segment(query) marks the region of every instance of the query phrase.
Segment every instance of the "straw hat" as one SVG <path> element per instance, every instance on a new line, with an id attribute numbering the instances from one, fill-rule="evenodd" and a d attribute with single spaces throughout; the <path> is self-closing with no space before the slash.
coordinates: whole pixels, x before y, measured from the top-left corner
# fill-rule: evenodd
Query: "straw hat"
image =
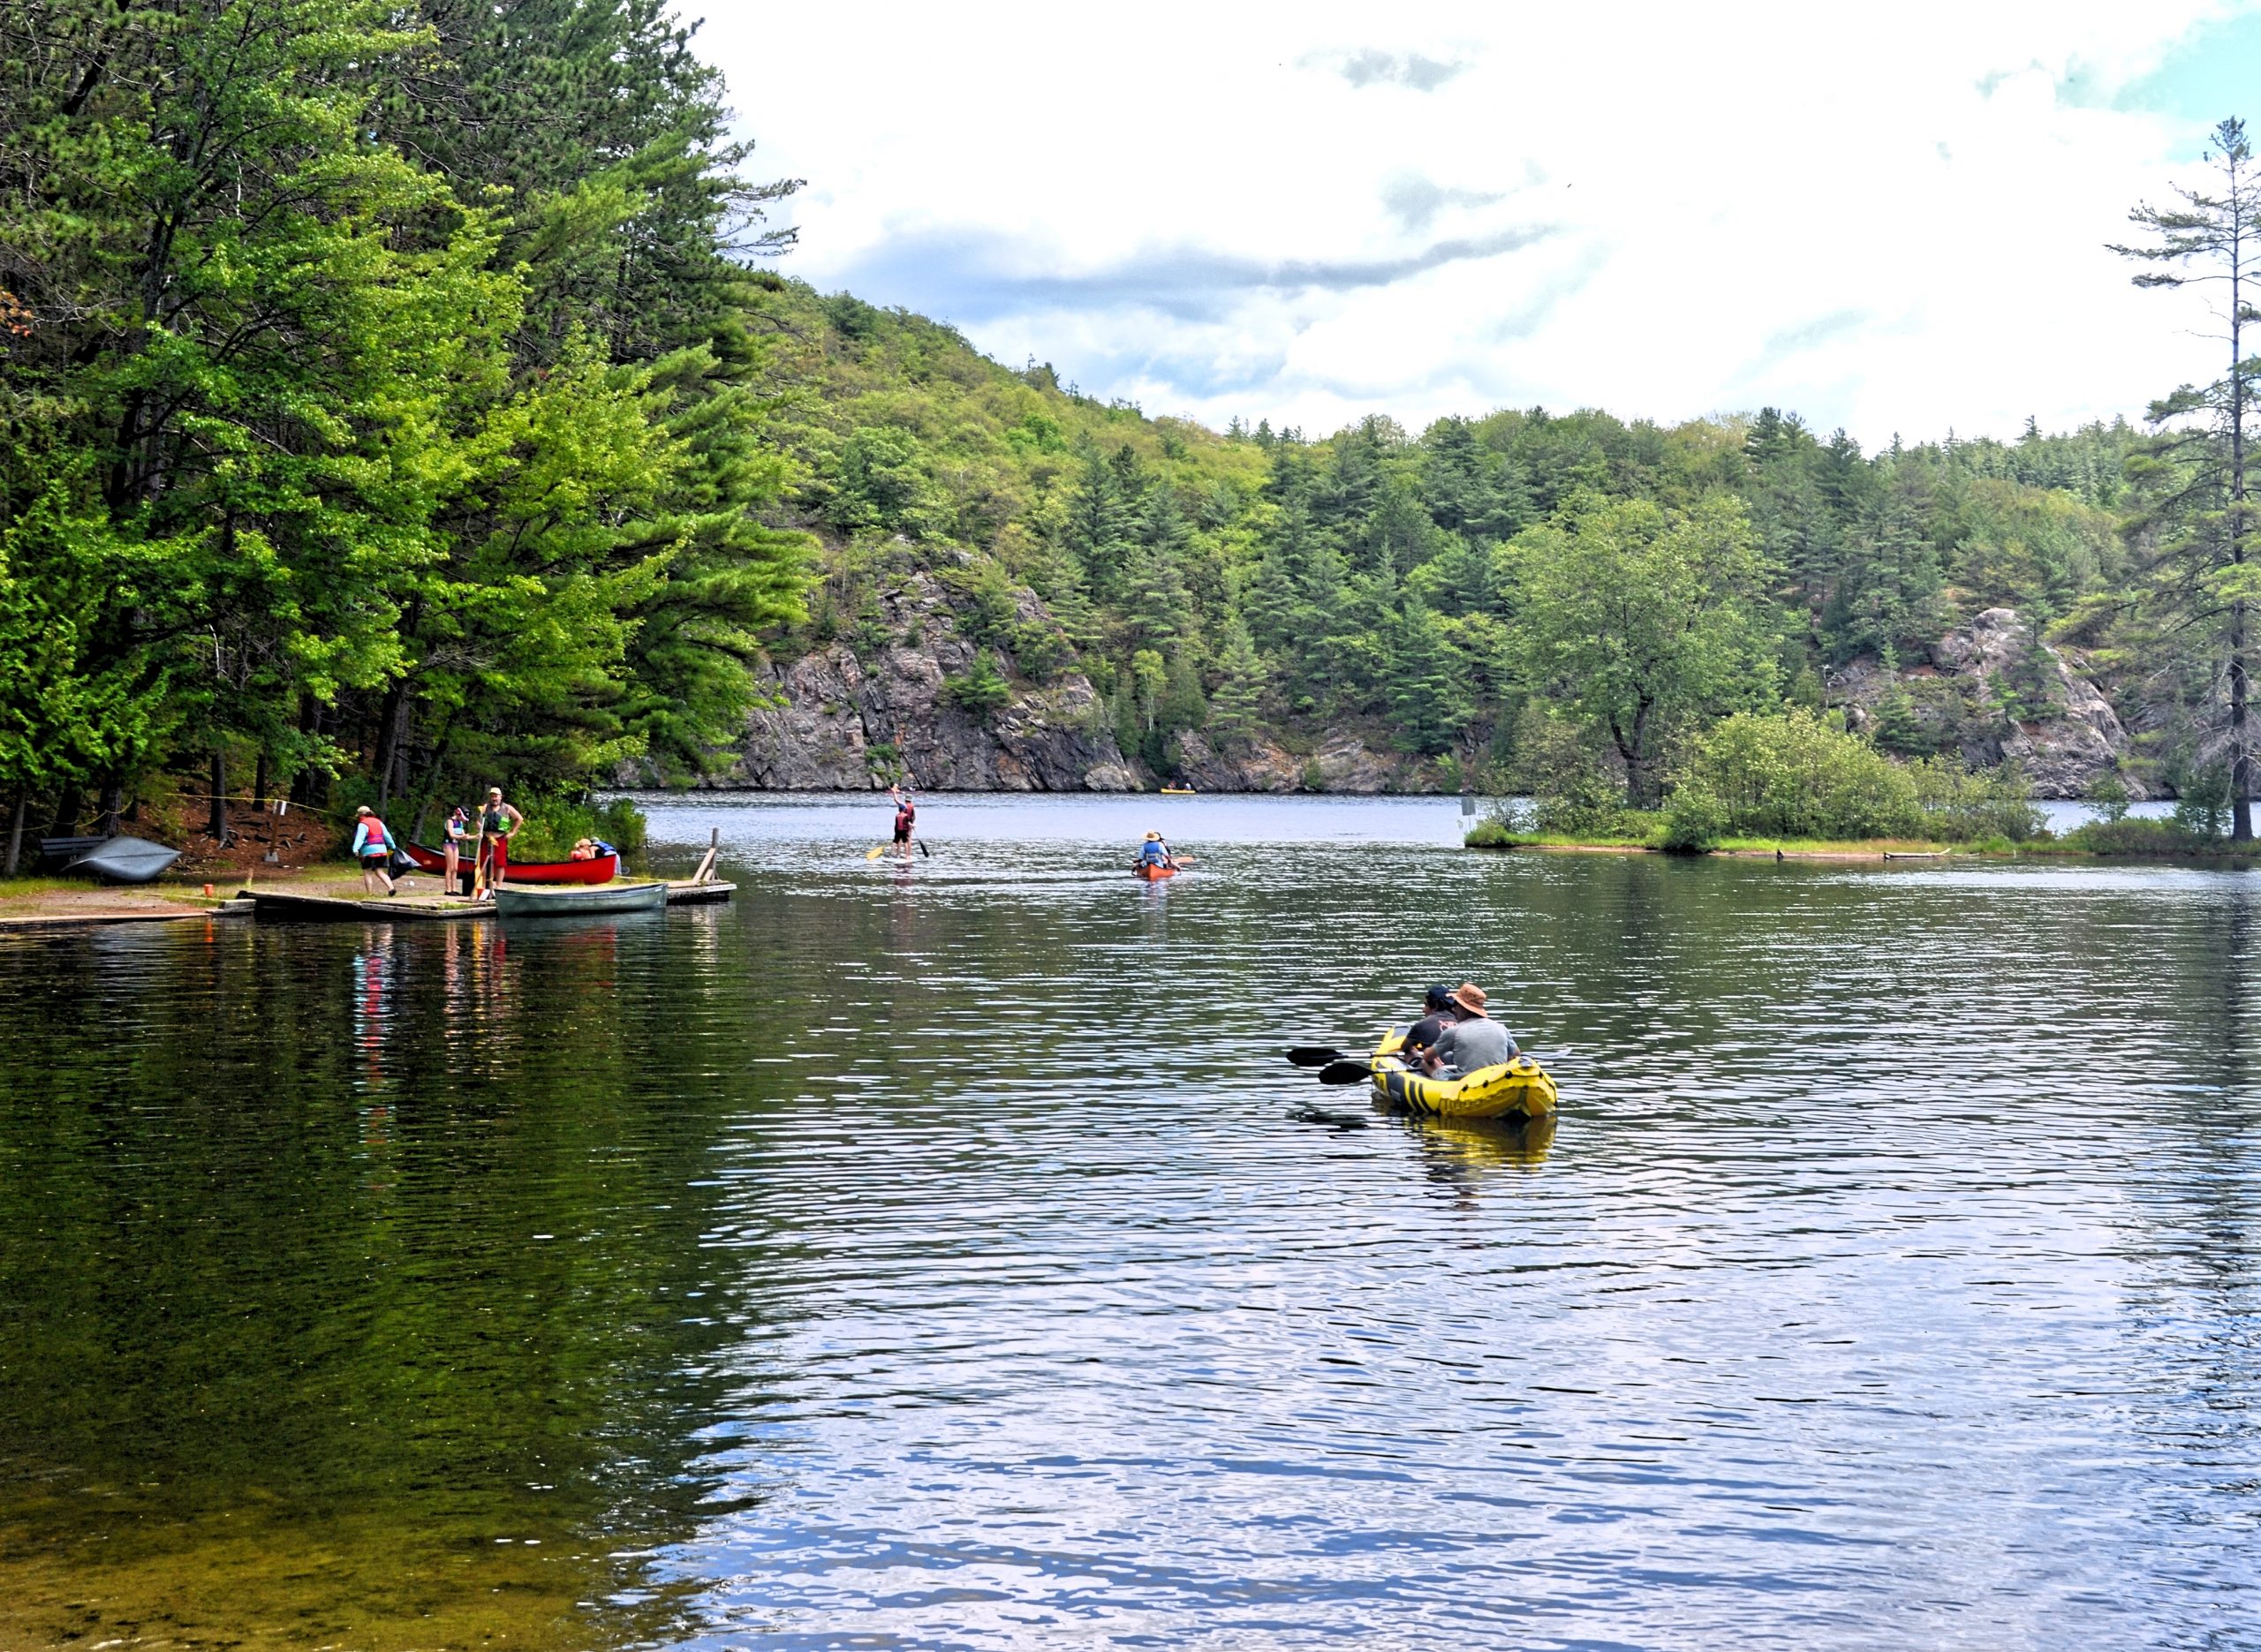
<path id="1" fill-rule="evenodd" d="M 1463 982 L 1451 995 L 1453 1001 L 1468 1013 L 1480 1016 L 1486 1014 L 1487 996 L 1482 988 L 1471 982 Z"/>
<path id="2" fill-rule="evenodd" d="M 356 817 L 370 815 L 374 811 L 367 805 L 357 806 L 355 812 Z"/>
<path id="3" fill-rule="evenodd" d="M 1161 841 L 1161 834 L 1157 831 L 1150 831 L 1146 834 L 1146 841 Z"/>

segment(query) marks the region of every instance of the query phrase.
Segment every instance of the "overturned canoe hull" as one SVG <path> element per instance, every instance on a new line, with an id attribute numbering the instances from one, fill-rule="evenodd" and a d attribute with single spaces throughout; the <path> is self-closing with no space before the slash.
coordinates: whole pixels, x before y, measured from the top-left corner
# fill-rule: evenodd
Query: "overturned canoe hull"
<path id="1" fill-rule="evenodd" d="M 67 861 L 67 871 L 95 876 L 114 884 L 139 884 L 151 881 L 178 861 L 180 852 L 139 838 L 119 836 L 104 840 Z"/>

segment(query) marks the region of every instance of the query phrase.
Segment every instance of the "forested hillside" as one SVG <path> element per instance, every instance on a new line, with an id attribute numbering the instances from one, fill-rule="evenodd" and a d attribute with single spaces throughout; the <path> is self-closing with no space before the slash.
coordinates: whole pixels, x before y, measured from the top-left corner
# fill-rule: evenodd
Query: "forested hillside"
<path id="1" fill-rule="evenodd" d="M 0 784 L 16 826 L 114 820 L 169 773 L 207 796 L 290 786 L 303 801 L 418 797 L 494 778 L 534 792 L 578 788 L 627 757 L 688 773 L 743 724 L 762 631 L 799 614 L 807 544 L 762 522 L 790 469 L 762 437 L 746 255 L 769 250 L 760 209 L 783 186 L 749 185 L 724 133 L 720 84 L 658 0 L 430 0 L 405 8 L 359 0 L 10 0 L 0 26 Z"/>
<path id="2" fill-rule="evenodd" d="M 1528 785 L 1533 765 L 1592 761 L 1645 802 L 1661 790 L 1679 738 L 1738 708 L 1845 705 L 1896 754 L 1983 751 L 1990 736 L 2064 709 L 2053 660 L 2025 647 L 1989 681 L 1941 683 L 1927 662 L 1949 630 L 1991 608 L 2015 608 L 2022 637 L 2105 642 L 2128 560 L 2120 527 L 2135 433 L 2124 425 L 2004 441 L 1943 440 L 1870 453 L 1777 411 L 1666 427 L 1592 411 L 1503 411 L 1409 432 L 1383 416 L 1322 437 L 1259 423 L 1220 433 L 1078 395 L 1044 365 L 1008 371 L 935 322 L 788 283 L 754 306 L 778 441 L 797 468 L 777 517 L 823 538 L 826 575 L 808 620 L 773 645 L 780 656 L 844 643 L 876 669 L 890 643 L 881 597 L 919 570 L 940 574 L 976 660 L 951 680 L 960 706 L 995 713 L 1065 671 L 1089 676 L 1106 733 L 1152 780 L 1199 768 L 1244 782 L 1301 778 L 1313 752 L 1349 736 L 1395 760 L 1370 773 L 1394 786 Z M 2169 783 L 2185 758 L 2168 735 L 2152 740 L 2130 766 Z M 1021 614 L 1014 590 L 1033 592 L 1049 619 Z M 2108 674 L 2121 663 L 2107 651 L 2072 657 Z"/>
<path id="3" fill-rule="evenodd" d="M 0 16 L 0 780 L 12 834 L 114 824 L 147 796 L 291 796 L 337 811 L 365 797 L 422 811 L 490 780 L 553 797 L 626 775 L 657 783 L 1109 785 L 1532 788 L 1652 805 L 1671 790 L 1700 731 L 1736 713 L 1806 706 L 1900 758 L 2023 765 L 2059 789 L 2120 776 L 2136 791 L 2187 788 L 2217 766 L 2221 668 L 2208 625 L 2139 598 L 2174 583 L 2159 547 L 2221 530 L 2207 460 L 2145 445 L 2128 426 L 1863 449 L 1778 411 L 1665 426 L 1592 411 L 1494 411 L 1410 431 L 1380 414 L 1341 432 L 1203 427 L 1082 396 L 1046 366 L 992 363 L 947 326 L 779 277 L 762 209 L 784 192 L 727 141 L 722 87 L 661 1 L 11 0 Z"/>

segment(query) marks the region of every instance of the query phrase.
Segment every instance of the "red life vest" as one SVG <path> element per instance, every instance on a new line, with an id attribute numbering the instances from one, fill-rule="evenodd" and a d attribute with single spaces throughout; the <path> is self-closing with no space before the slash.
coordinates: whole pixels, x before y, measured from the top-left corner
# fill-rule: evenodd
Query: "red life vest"
<path id="1" fill-rule="evenodd" d="M 365 828 L 366 834 L 362 853 L 366 857 L 376 852 L 389 852 L 390 847 L 389 836 L 382 820 L 373 815 L 367 818 Z"/>

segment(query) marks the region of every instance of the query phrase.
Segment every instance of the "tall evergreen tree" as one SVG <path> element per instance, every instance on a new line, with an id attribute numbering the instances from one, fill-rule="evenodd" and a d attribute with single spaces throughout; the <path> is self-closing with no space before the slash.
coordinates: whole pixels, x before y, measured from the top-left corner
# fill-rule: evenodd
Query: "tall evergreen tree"
<path id="1" fill-rule="evenodd" d="M 2150 409 L 2151 423 L 2159 434 L 2138 474 L 2145 494 L 2135 525 L 2153 534 L 2163 555 L 2152 564 L 2152 594 L 2219 640 L 2227 700 L 2226 758 L 2231 777 L 2232 837 L 2240 843 L 2252 840 L 2253 743 L 2249 717 L 2248 626 L 2250 610 L 2261 592 L 2248 567 L 2255 509 L 2250 498 L 2247 419 L 2260 365 L 2242 353 L 2242 331 L 2256 316 L 2251 295 L 2261 288 L 2261 186 L 2242 120 L 2219 122 L 2206 157 L 2217 180 L 2204 190 L 2177 189 L 2182 205 L 2165 208 L 2139 204 L 2129 218 L 2154 236 L 2149 244 L 2113 249 L 2147 266 L 2132 279 L 2142 288 L 2203 285 L 2223 295 L 2216 313 L 2227 353 L 2224 375 L 2204 387 L 2183 386 Z"/>

